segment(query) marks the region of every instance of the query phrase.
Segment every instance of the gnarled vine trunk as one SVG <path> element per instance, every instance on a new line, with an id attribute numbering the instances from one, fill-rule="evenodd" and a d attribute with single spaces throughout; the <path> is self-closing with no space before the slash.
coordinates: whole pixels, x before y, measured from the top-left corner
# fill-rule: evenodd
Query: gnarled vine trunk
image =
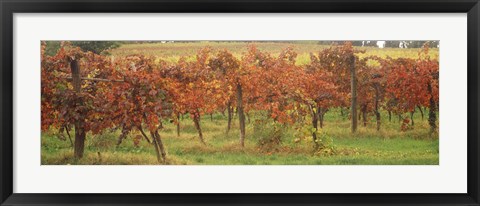
<path id="1" fill-rule="evenodd" d="M 155 131 L 155 137 L 157 145 L 161 153 L 162 159 L 163 157 L 163 161 L 165 164 L 167 160 L 166 157 L 166 153 L 163 142 L 162 141 L 161 137 L 158 131 L 159 130 Z"/>
<path id="2" fill-rule="evenodd" d="M 74 143 L 71 138 L 70 131 L 68 130 L 70 130 L 68 126 L 67 125 L 63 126 L 65 127 L 65 130 L 67 134 L 69 140 L 72 147 L 74 147 Z"/>
<path id="3" fill-rule="evenodd" d="M 361 111 L 362 111 L 363 126 L 366 127 L 367 125 L 367 104 L 363 104 L 362 107 Z"/>
<path id="4" fill-rule="evenodd" d="M 240 83 L 237 83 L 237 110 L 239 119 L 240 133 L 240 144 L 243 148 L 245 144 L 245 118 L 243 104 L 243 96 L 242 85 L 241 87 Z"/>
<path id="5" fill-rule="evenodd" d="M 137 125 L 138 130 L 140 131 L 142 135 L 149 144 L 153 143 L 152 142 L 148 137 L 143 130 L 142 126 L 141 125 Z"/>
<path id="6" fill-rule="evenodd" d="M 429 82 L 428 87 L 428 92 L 430 93 L 429 106 L 429 119 L 428 119 L 431 130 L 431 134 L 432 133 L 436 130 L 436 105 L 433 94 L 433 90 L 431 85 Z"/>
<path id="7" fill-rule="evenodd" d="M 414 114 L 415 110 L 414 110 L 410 112 L 410 115 L 411 125 L 414 126 Z"/>
<path id="8" fill-rule="evenodd" d="M 181 122 L 180 117 L 180 112 L 177 116 L 177 125 L 176 123 L 177 136 L 180 137 L 180 120 Z"/>
<path id="9" fill-rule="evenodd" d="M 227 134 L 228 134 L 231 128 L 232 117 L 232 113 L 231 102 L 229 101 L 227 105 L 228 120 L 227 127 Z"/>
<path id="10" fill-rule="evenodd" d="M 152 138 L 153 144 L 155 150 L 158 163 L 161 163 L 165 161 L 162 157 L 159 146 L 158 147 L 157 138 L 155 136 L 155 132 L 151 131 L 150 130 L 150 134 Z"/>
<path id="11" fill-rule="evenodd" d="M 320 125 L 320 128 L 323 128 L 324 122 L 323 120 L 325 119 L 323 118 L 326 111 L 327 110 L 321 109 L 323 108 L 318 107 L 318 111 L 317 114 Z"/>
<path id="12" fill-rule="evenodd" d="M 194 116 L 193 119 L 195 127 L 197 130 L 199 135 L 199 139 L 202 144 L 205 145 L 206 145 L 205 141 L 204 140 L 202 131 L 200 125 L 200 114 L 198 112 L 193 115 Z"/>
<path id="13" fill-rule="evenodd" d="M 377 131 L 381 130 L 380 129 L 381 123 L 381 118 L 379 110 L 380 93 L 379 85 L 377 83 L 375 86 L 375 103 L 374 107 L 375 111 L 374 112 L 376 117 L 377 127 Z"/>
<path id="14" fill-rule="evenodd" d="M 424 120 L 424 113 L 422 108 L 420 107 L 422 106 L 417 106 L 417 107 L 419 110 L 421 114 L 421 119 Z"/>
<path id="15" fill-rule="evenodd" d="M 121 143 L 122 143 L 125 138 L 126 140 L 127 135 L 129 134 L 130 130 L 124 126 L 122 126 L 122 130 L 121 134 L 118 139 L 116 145 L 116 147 L 119 147 Z"/>
<path id="16" fill-rule="evenodd" d="M 312 106 L 310 106 L 310 108 L 312 115 L 312 125 L 314 129 L 314 131 L 312 131 L 312 137 L 314 144 L 314 149 L 317 149 L 319 146 L 317 139 L 317 135 L 316 135 L 318 127 L 318 122 L 319 118 L 318 111 L 319 110 L 315 111 Z"/>

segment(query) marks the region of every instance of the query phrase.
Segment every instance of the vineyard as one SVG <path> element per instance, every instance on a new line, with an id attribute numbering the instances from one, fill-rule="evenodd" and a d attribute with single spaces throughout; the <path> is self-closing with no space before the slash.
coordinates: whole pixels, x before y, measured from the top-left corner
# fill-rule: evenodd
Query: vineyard
<path id="1" fill-rule="evenodd" d="M 255 43 L 237 42 L 201 42 L 154 44 L 131 43 L 101 54 L 84 50 L 68 42 L 62 42 L 60 48 L 53 54 L 46 54 L 47 43 L 42 41 L 41 64 L 41 88 L 42 164 L 207 164 L 212 165 L 249 164 L 274 165 L 332 164 L 438 164 L 439 127 L 439 72 L 438 49 L 425 46 L 413 49 L 387 48 L 383 49 L 353 46 L 351 42 L 327 45 L 262 42 Z"/>

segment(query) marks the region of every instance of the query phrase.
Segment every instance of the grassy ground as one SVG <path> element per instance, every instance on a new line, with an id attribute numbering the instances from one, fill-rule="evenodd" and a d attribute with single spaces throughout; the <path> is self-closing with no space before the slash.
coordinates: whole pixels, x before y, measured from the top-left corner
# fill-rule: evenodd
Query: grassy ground
<path id="1" fill-rule="evenodd" d="M 414 115 L 415 124 L 414 129 L 402 132 L 397 118 L 392 118 L 391 123 L 383 113 L 382 127 L 381 131 L 375 131 L 375 121 L 371 117 L 366 128 L 360 125 L 356 134 L 352 135 L 349 128 L 350 124 L 348 119 L 341 117 L 339 111 L 333 111 L 327 112 L 324 128 L 320 131 L 330 142 L 328 152 L 313 152 L 311 137 L 294 129 L 295 126 L 282 128 L 281 143 L 267 149 L 259 146 L 258 142 L 268 137 L 269 124 L 259 131 L 253 128 L 258 127 L 256 118 L 261 118 L 260 114 L 251 114 L 252 118 L 251 123 L 247 124 L 247 134 L 246 147 L 243 149 L 238 146 L 238 125 L 235 118 L 232 131 L 226 135 L 226 117 L 220 114 L 215 114 L 212 121 L 209 116 L 204 116 L 201 123 L 205 138 L 208 146 L 203 146 L 199 143 L 197 133 L 191 120 L 186 116 L 181 122 L 181 137 L 176 136 L 176 127 L 171 123 L 165 122 L 165 128 L 160 133 L 164 141 L 167 150 L 168 164 L 181 165 L 187 164 L 200 165 L 437 165 L 439 161 L 439 145 L 438 134 L 429 135 L 429 128 L 426 118 L 422 121 L 419 112 Z M 118 148 L 114 146 L 120 131 L 115 131 L 94 136 L 89 134 L 86 142 L 85 157 L 78 161 L 73 159 L 73 150 L 68 140 L 62 141 L 52 132 L 42 133 L 42 164 L 110 164 L 114 165 L 131 164 L 135 165 L 152 164 L 157 164 L 154 147 L 143 140 L 139 147 L 134 147 L 133 138 L 137 133 L 132 133 Z"/>
<path id="2" fill-rule="evenodd" d="M 317 53 L 321 50 L 330 46 L 326 45 L 320 45 L 310 41 L 300 41 L 292 43 L 286 42 L 214 42 L 198 41 L 200 42 L 174 43 L 155 43 L 133 44 L 124 44 L 119 48 L 115 49 L 110 53 L 114 56 L 125 56 L 135 54 L 142 54 L 147 56 L 151 56 L 170 62 L 176 62 L 181 56 L 194 57 L 197 52 L 201 49 L 208 46 L 215 50 L 227 49 L 237 57 L 241 57 L 242 53 L 246 52 L 249 44 L 254 44 L 262 51 L 271 53 L 273 55 L 278 55 L 281 50 L 292 46 L 298 54 L 297 60 L 297 64 L 301 65 L 310 63 L 310 53 Z M 359 49 L 367 51 L 363 54 L 359 54 L 360 57 L 372 56 L 375 55 L 383 58 L 389 56 L 393 58 L 403 57 L 406 58 L 417 58 L 419 50 L 418 48 L 410 48 L 406 49 L 392 48 L 362 47 L 356 47 Z M 439 52 L 438 48 L 431 48 L 431 54 L 432 58 L 438 58 Z"/>

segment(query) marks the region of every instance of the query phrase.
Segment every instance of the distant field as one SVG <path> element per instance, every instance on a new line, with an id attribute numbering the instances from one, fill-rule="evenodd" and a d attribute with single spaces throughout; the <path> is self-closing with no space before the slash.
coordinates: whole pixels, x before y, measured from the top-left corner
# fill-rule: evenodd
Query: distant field
<path id="1" fill-rule="evenodd" d="M 310 52 L 319 51 L 330 46 L 326 45 L 320 45 L 310 41 L 292 43 L 284 42 L 214 42 L 201 41 L 201 42 L 175 43 L 146 43 L 124 44 L 119 48 L 112 50 L 111 54 L 120 57 L 135 54 L 141 54 L 158 58 L 171 62 L 176 62 L 181 56 L 192 57 L 201 49 L 208 46 L 216 50 L 226 49 L 235 54 L 235 56 L 240 57 L 247 49 L 248 45 L 253 44 L 262 51 L 271 53 L 273 55 L 278 55 L 279 51 L 288 47 L 293 47 L 298 54 L 297 60 L 297 64 L 302 65 L 310 62 Z M 393 58 L 417 58 L 419 50 L 418 48 L 407 48 L 409 49 L 391 48 L 363 47 L 357 47 L 357 49 L 365 50 L 366 54 L 360 54 L 361 57 L 370 56 L 378 56 L 383 58 L 389 56 Z M 439 51 L 436 47 L 431 49 L 431 54 L 433 58 L 438 58 Z"/>

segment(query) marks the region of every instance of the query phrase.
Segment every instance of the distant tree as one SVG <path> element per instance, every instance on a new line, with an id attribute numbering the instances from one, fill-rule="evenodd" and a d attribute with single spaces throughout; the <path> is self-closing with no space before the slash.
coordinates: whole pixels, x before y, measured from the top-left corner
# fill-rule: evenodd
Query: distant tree
<path id="1" fill-rule="evenodd" d="M 115 41 L 73 41 L 72 44 L 73 46 L 77 46 L 81 48 L 84 51 L 90 51 L 94 53 L 99 54 L 107 52 L 107 50 L 117 48 L 120 46 L 120 43 Z"/>
<path id="2" fill-rule="evenodd" d="M 71 45 L 75 47 L 80 47 L 84 52 L 90 51 L 96 54 L 108 54 L 107 50 L 117 48 L 120 46 L 120 42 L 112 41 L 72 41 L 70 45 Z M 61 41 L 46 41 L 45 54 L 49 56 L 54 56 L 58 51 L 60 49 Z"/>
<path id="3" fill-rule="evenodd" d="M 57 53 L 60 48 L 61 42 L 59 41 L 45 41 L 45 49 L 44 51 L 47 56 L 53 56 Z"/>
<path id="4" fill-rule="evenodd" d="M 321 45 L 327 45 L 338 44 L 342 44 L 345 42 L 343 41 L 318 41 L 318 44 Z M 360 44 L 361 46 L 361 41 Z"/>
<path id="5" fill-rule="evenodd" d="M 352 45 L 355 46 L 362 46 L 362 42 L 364 41 L 352 41 Z"/>
<path id="6" fill-rule="evenodd" d="M 385 41 L 385 47 L 388 48 L 398 48 L 400 43 L 400 41 Z"/>

